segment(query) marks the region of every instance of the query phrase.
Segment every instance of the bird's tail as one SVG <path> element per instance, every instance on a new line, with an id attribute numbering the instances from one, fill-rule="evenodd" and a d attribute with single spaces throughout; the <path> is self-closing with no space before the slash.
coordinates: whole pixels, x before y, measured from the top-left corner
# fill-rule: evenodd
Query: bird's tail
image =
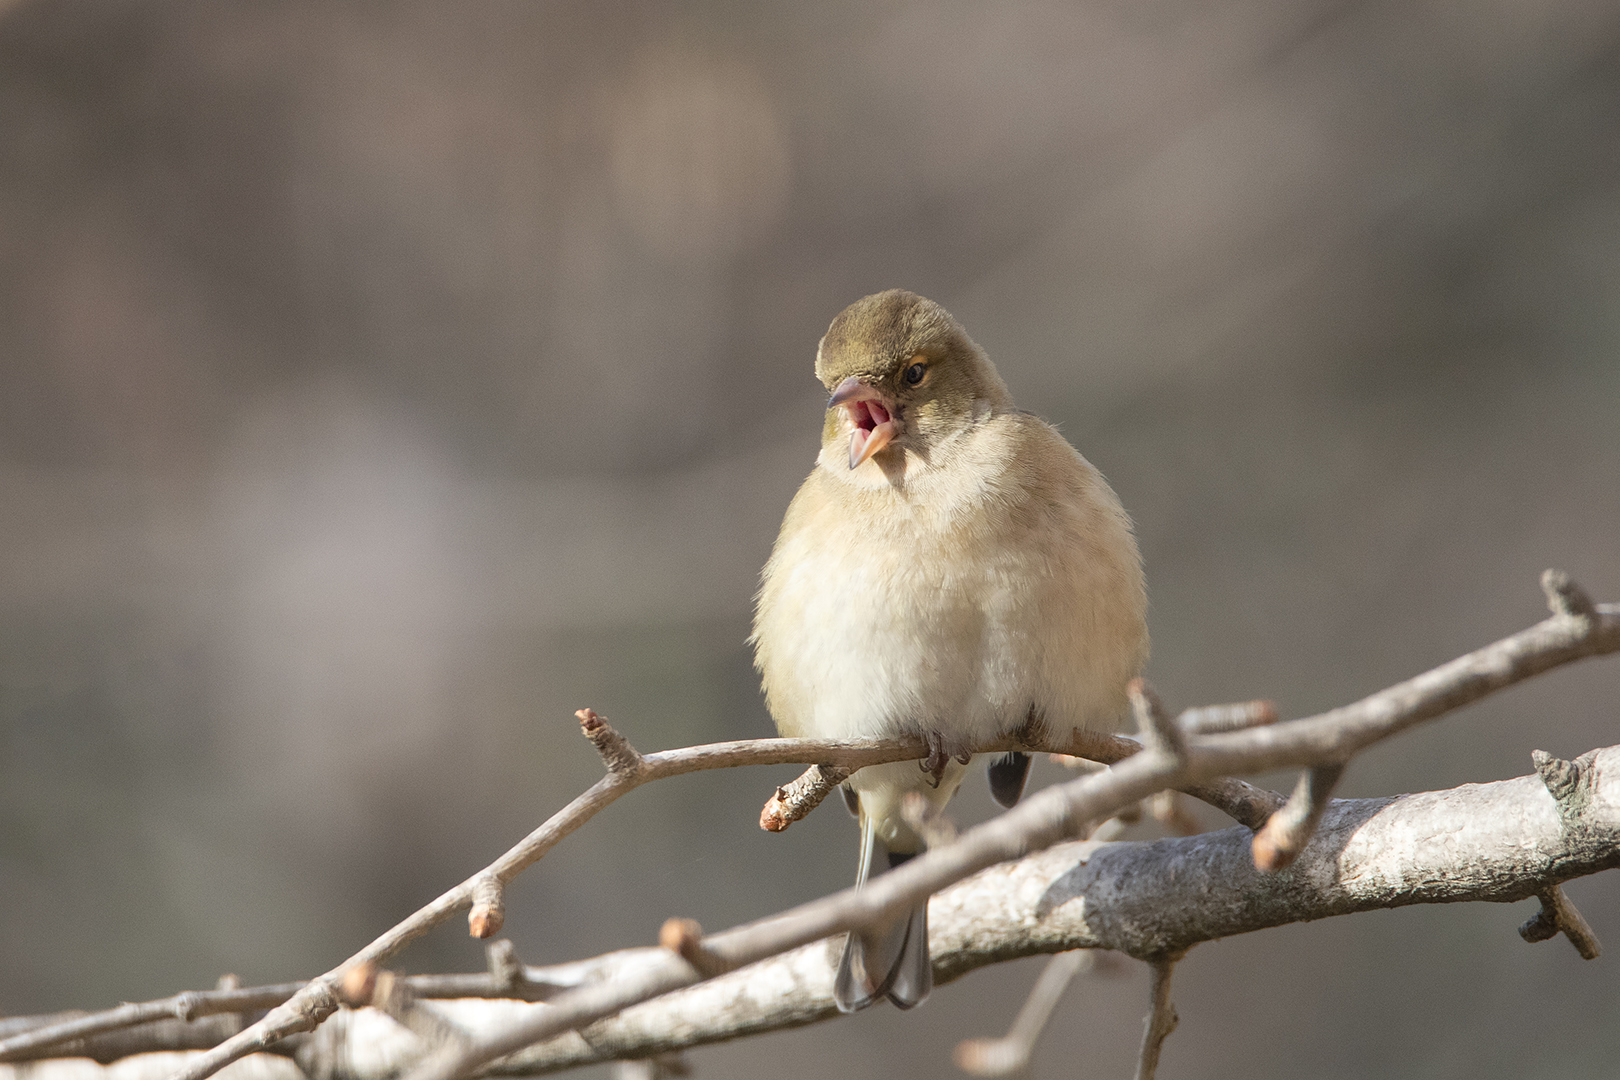
<path id="1" fill-rule="evenodd" d="M 908 1009 L 922 1002 L 932 989 L 932 969 L 928 945 L 927 900 L 906 915 L 884 924 L 849 933 L 835 980 L 834 999 L 839 1011 L 848 1013 L 863 1009 L 885 995 L 900 1009 Z M 857 889 L 867 880 L 875 846 L 875 826 L 872 818 L 863 816 Z M 912 857 L 911 853 L 889 853 L 888 859 L 891 869 Z"/>

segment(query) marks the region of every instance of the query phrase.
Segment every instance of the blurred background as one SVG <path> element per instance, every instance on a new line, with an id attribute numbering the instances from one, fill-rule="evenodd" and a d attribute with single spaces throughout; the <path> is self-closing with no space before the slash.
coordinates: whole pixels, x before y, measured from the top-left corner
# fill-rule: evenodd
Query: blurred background
<path id="1" fill-rule="evenodd" d="M 824 393 L 811 375 L 815 343 L 836 311 L 867 292 L 903 285 L 946 304 L 995 359 L 1021 405 L 1051 419 L 1110 479 L 1136 520 L 1152 589 L 1153 681 L 1175 706 L 1270 695 L 1292 716 L 1343 703 L 1541 618 L 1540 570 L 1563 566 L 1602 600 L 1620 597 L 1620 8 L 1607 0 L 1382 3 L 1306 0 L 881 3 L 171 3 L 0 1 L 0 1013 L 96 1007 L 208 985 L 226 970 L 253 984 L 316 974 L 498 853 L 600 774 L 571 712 L 591 704 L 645 750 L 771 733 L 745 643 L 754 588 L 785 506 L 816 453 Z M 1203 945 L 1180 967 L 1164 1077 L 1608 1077 L 1620 1052 L 1620 955 L 1584 964 L 1566 944 L 1519 941 L 1528 904 L 1382 912 Z M 509 899 L 508 932 L 533 964 L 650 942 L 671 913 L 720 929 L 848 884 L 856 830 L 836 806 L 775 837 L 754 822 L 783 769 L 697 775 L 633 793 L 528 873 Z M 1560 671 L 1375 749 L 1349 770 L 1346 794 L 1384 794 L 1524 775 L 1534 747 L 1567 756 L 1620 741 L 1620 660 Z M 1027 960 L 970 975 L 910 1015 L 888 1010 L 691 1054 L 699 1076 L 947 1076 L 956 1039 L 1004 1031 L 1040 964 Z M 1129 1076 L 1146 1006 L 1146 976 L 1077 984 L 1040 1047 L 1036 1076 Z M 405 955 L 410 970 L 476 970 L 482 954 L 457 922 Z M 1611 949 L 1620 939 L 1620 886 L 1608 875 L 1568 890 Z M 952 811 L 963 825 L 990 813 L 982 779 L 972 780 Z"/>

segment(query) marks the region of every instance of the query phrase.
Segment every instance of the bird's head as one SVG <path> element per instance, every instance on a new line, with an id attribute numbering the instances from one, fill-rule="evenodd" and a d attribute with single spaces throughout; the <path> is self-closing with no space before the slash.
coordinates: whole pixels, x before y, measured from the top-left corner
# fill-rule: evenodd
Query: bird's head
<path id="1" fill-rule="evenodd" d="M 850 470 L 883 452 L 902 453 L 908 448 L 926 461 L 932 448 L 983 417 L 1011 407 L 1010 395 L 991 362 L 949 313 L 934 302 L 897 288 L 857 300 L 834 318 L 817 351 L 816 374 L 831 393 L 823 435 L 823 446 L 848 441 Z"/>

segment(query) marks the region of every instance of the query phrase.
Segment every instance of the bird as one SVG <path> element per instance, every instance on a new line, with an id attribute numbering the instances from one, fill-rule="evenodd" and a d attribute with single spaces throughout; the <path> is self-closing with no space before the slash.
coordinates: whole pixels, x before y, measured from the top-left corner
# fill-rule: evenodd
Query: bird
<path id="1" fill-rule="evenodd" d="M 851 739 L 923 737 L 928 759 L 866 766 L 845 781 L 845 802 L 861 823 L 857 888 L 866 882 L 880 847 L 891 870 L 925 849 L 925 839 L 901 811 L 907 795 L 920 793 L 929 814 L 942 810 L 964 779 L 970 751 L 1010 732 L 1112 728 L 1127 713 L 1127 683 L 1141 672 L 1149 653 L 1144 574 L 1132 524 L 1108 482 L 1049 423 L 1018 409 L 992 361 L 943 307 L 910 291 L 894 289 L 863 297 L 836 315 L 816 350 L 815 373 L 829 394 L 816 464 L 792 500 L 761 578 L 751 640 L 768 710 L 782 736 Z M 837 1008 L 851 1013 L 885 997 L 901 1009 L 921 1004 L 932 988 L 925 902 L 907 915 L 847 936 L 833 986 Z M 1028 755 L 1014 752 L 989 763 L 993 798 L 1010 808 L 1022 794 L 1031 764 Z"/>

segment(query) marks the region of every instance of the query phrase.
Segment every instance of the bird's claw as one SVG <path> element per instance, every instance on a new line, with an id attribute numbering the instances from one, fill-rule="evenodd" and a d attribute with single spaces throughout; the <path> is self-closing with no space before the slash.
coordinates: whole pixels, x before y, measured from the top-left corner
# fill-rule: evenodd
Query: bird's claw
<path id="1" fill-rule="evenodd" d="M 919 763 L 921 769 L 931 777 L 930 783 L 932 787 L 938 788 L 952 756 L 946 748 L 941 737 L 932 733 L 924 737 L 929 751 L 927 756 Z"/>

